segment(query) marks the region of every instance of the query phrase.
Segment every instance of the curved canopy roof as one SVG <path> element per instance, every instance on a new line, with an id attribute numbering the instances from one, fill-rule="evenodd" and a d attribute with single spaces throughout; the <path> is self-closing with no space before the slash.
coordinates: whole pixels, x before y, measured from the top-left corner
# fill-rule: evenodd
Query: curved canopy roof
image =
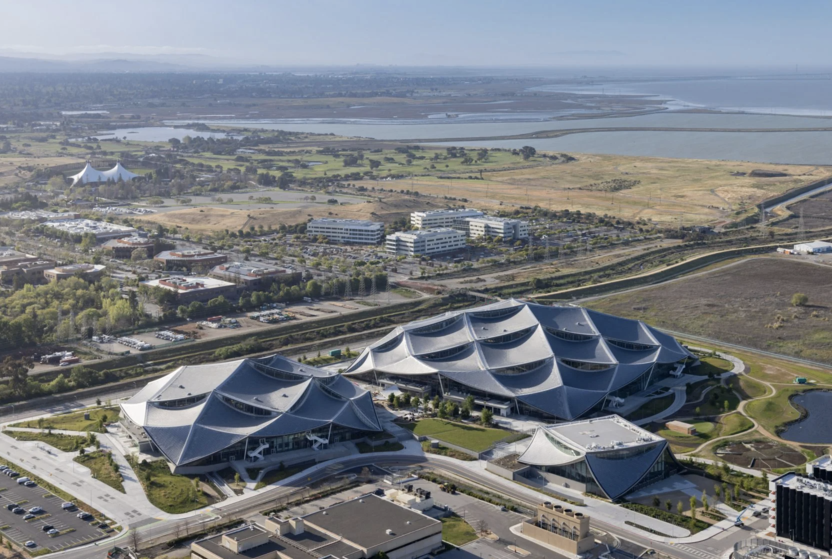
<path id="1" fill-rule="evenodd" d="M 366 349 L 345 374 L 359 374 L 373 371 L 395 375 L 410 376 L 437 374 L 471 388 L 489 393 L 498 398 L 512 398 L 551 415 L 565 419 L 574 419 L 584 414 L 610 393 L 636 380 L 657 364 L 669 365 L 686 360 L 691 354 L 673 338 L 661 333 L 639 321 L 621 318 L 578 307 L 545 306 L 512 299 L 462 311 L 455 311 L 399 327 L 384 338 Z"/>
<path id="2" fill-rule="evenodd" d="M 248 437 L 272 437 L 303 432 L 333 424 L 358 430 L 381 431 L 370 394 L 335 373 L 318 369 L 276 355 L 257 359 L 245 359 L 213 364 L 181 367 L 168 375 L 149 384 L 121 406 L 126 417 L 142 428 L 165 456 L 177 466 L 187 464 L 214 454 Z"/>
<path id="3" fill-rule="evenodd" d="M 111 181 L 116 182 L 120 180 L 125 181 L 131 180 L 139 176 L 129 171 L 122 166 L 118 161 L 115 167 L 106 171 L 100 171 L 94 168 L 88 163 L 87 163 L 82 171 L 77 174 L 70 177 L 73 181 L 72 186 L 79 184 L 95 183 Z"/>

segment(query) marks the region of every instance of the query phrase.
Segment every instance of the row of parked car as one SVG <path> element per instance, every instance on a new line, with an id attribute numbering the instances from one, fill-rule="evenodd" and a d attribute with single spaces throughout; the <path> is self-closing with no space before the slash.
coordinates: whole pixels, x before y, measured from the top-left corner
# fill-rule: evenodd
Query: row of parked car
<path id="1" fill-rule="evenodd" d="M 27 477 L 20 477 L 20 473 L 14 470 L 9 467 L 4 465 L 0 465 L 0 472 L 8 476 L 13 478 L 17 478 L 17 482 L 19 485 L 23 485 L 27 487 L 33 487 L 37 485 L 37 483 Z"/>

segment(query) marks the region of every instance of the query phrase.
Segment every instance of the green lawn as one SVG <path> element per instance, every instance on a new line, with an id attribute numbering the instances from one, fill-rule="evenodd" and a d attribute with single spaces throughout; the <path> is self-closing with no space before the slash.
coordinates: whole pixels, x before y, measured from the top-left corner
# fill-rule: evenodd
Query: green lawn
<path id="1" fill-rule="evenodd" d="M 95 451 L 81 456 L 77 456 L 74 460 L 90 469 L 94 478 L 123 493 L 125 492 L 123 485 L 123 480 L 117 466 L 113 465 L 109 454 L 103 451 Z"/>
<path id="2" fill-rule="evenodd" d="M 99 421 L 102 417 L 106 416 L 106 421 L 113 422 L 118 419 L 120 410 L 118 406 L 111 406 L 109 407 L 99 407 L 63 414 L 56 415 L 51 417 L 26 421 L 12 425 L 16 427 L 65 430 L 80 431 L 98 431 Z M 90 413 L 90 420 L 84 419 L 84 413 Z"/>
<path id="3" fill-rule="evenodd" d="M 717 357 L 706 357 L 700 359 L 700 365 L 697 367 L 691 370 L 693 374 L 702 375 L 707 375 L 712 373 L 718 376 L 724 373 L 732 370 L 733 366 L 730 361 Z"/>
<path id="4" fill-rule="evenodd" d="M 415 299 L 421 297 L 419 293 L 411 289 L 402 287 L 398 287 L 390 289 L 391 292 L 408 299 Z"/>
<path id="5" fill-rule="evenodd" d="M 673 393 L 661 397 L 652 399 L 626 417 L 631 421 L 646 418 L 654 415 L 665 410 L 672 404 L 675 398 Z"/>
<path id="6" fill-rule="evenodd" d="M 793 407 L 789 401 L 789 397 L 795 394 L 812 389 L 812 387 L 798 386 L 791 387 L 779 387 L 776 395 L 770 398 L 756 400 L 748 403 L 745 407 L 746 413 L 758 421 L 762 427 L 772 433 L 776 434 L 779 427 L 791 421 L 797 420 L 800 416 L 799 412 Z"/>
<path id="7" fill-rule="evenodd" d="M 291 468 L 286 468 L 282 469 L 276 468 L 266 473 L 260 481 L 256 484 L 255 489 L 259 489 L 267 486 L 282 480 L 298 473 L 306 468 L 296 467 Z"/>
<path id="8" fill-rule="evenodd" d="M 446 456 L 460 460 L 467 461 L 472 461 L 478 459 L 473 456 L 460 450 L 444 446 L 440 444 L 438 447 L 432 447 L 430 441 L 423 441 L 421 445 L 424 452 Z"/>
<path id="9" fill-rule="evenodd" d="M 725 416 L 721 419 L 722 427 L 719 433 L 720 436 L 724 436 L 733 435 L 747 430 L 753 428 L 753 423 L 743 415 L 739 413 L 736 413 Z"/>
<path id="10" fill-rule="evenodd" d="M 477 539 L 476 531 L 464 520 L 458 516 L 454 515 L 452 516 L 441 518 L 442 526 L 442 538 L 443 540 L 456 546 L 461 546 Z"/>
<path id="11" fill-rule="evenodd" d="M 414 424 L 404 425 L 418 435 L 436 439 L 478 452 L 486 450 L 498 442 L 511 437 L 519 435 L 503 429 L 487 428 L 474 425 L 464 424 L 441 419 L 427 418 Z"/>
<path id="12" fill-rule="evenodd" d="M 396 441 L 390 442 L 389 441 L 374 447 L 369 444 L 364 442 L 356 443 L 356 446 L 361 454 L 372 453 L 401 451 L 404 447 L 402 444 Z"/>
<path id="13" fill-rule="evenodd" d="M 140 464 L 133 463 L 133 468 L 136 472 L 151 503 L 165 512 L 173 514 L 180 514 L 204 507 L 211 503 L 203 492 L 195 490 L 193 478 L 181 475 L 172 474 L 165 460 L 157 460 L 152 462 L 144 461 Z"/>
<path id="14" fill-rule="evenodd" d="M 77 436 L 40 432 L 17 431 L 7 430 L 5 434 L 19 441 L 37 441 L 45 443 L 59 450 L 66 452 L 71 452 L 76 451 L 86 446 L 87 438 L 83 436 Z"/>

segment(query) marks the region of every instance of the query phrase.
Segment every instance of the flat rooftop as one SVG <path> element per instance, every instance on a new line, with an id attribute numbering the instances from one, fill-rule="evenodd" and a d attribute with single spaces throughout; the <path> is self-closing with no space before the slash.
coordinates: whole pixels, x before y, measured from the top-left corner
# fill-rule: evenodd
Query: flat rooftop
<path id="1" fill-rule="evenodd" d="M 223 256 L 222 254 L 212 251 L 195 249 L 193 250 L 178 250 L 162 251 L 154 257 L 157 259 L 187 259 L 196 261 L 202 259 L 211 259 Z"/>
<path id="2" fill-rule="evenodd" d="M 210 273 L 222 275 L 242 276 L 254 278 L 265 277 L 272 275 L 291 273 L 294 270 L 247 262 L 230 262 L 213 267 Z"/>
<path id="3" fill-rule="evenodd" d="M 440 525 L 439 521 L 374 495 L 366 495 L 359 498 L 332 506 L 324 511 L 315 512 L 304 517 L 305 521 L 331 533 L 339 535 L 363 548 L 370 548 L 433 525 Z M 391 536 L 386 533 L 387 529 L 392 531 Z"/>
<path id="4" fill-rule="evenodd" d="M 312 219 L 308 224 L 325 225 L 339 225 L 347 227 L 375 229 L 383 227 L 383 223 L 366 220 L 345 219 L 327 218 Z"/>
<path id="5" fill-rule="evenodd" d="M 655 443 L 663 439 L 615 415 L 605 417 L 552 425 L 545 427 L 548 431 L 576 447 L 588 452 L 609 450 L 615 448 L 626 448 Z"/>
<path id="6" fill-rule="evenodd" d="M 274 537 L 270 537 L 266 543 L 252 548 L 241 553 L 236 553 L 222 545 L 224 534 L 219 534 L 194 543 L 224 559 L 257 559 L 262 558 L 273 559 L 275 551 L 294 559 L 317 559 L 320 555 L 314 555 L 292 546 Z M 251 534 L 249 537 L 259 536 L 266 531 L 256 525 L 253 530 L 243 528 L 236 531 L 224 533 L 228 536 L 235 537 L 240 532 L 247 532 Z M 239 541 L 244 541 L 246 534 L 242 534 L 243 539 L 235 538 Z"/>
<path id="7" fill-rule="evenodd" d="M 413 212 L 413 214 L 422 216 L 443 215 L 470 214 L 482 214 L 481 210 L 471 209 L 439 209 L 435 210 L 429 210 Z"/>
<path id="8" fill-rule="evenodd" d="M 134 228 L 122 225 L 100 221 L 84 219 L 70 219 L 59 221 L 47 221 L 43 223 L 44 226 L 63 231 L 75 234 L 80 234 L 91 233 L 95 234 L 120 233 L 128 234 L 136 231 Z"/>
<path id="9" fill-rule="evenodd" d="M 390 236 L 411 236 L 415 238 L 424 238 L 443 235 L 449 233 L 454 233 L 463 236 L 465 234 L 453 228 L 445 227 L 438 228 L 424 229 L 409 231 L 401 231 L 393 234 Z"/>
<path id="10" fill-rule="evenodd" d="M 12 247 L 0 247 L 0 265 L 5 261 L 14 260 L 18 260 L 24 258 L 35 258 L 35 256 L 16 250 Z"/>
<path id="11" fill-rule="evenodd" d="M 829 483 L 801 476 L 792 472 L 782 476 L 773 482 L 777 485 L 781 485 L 795 490 L 799 490 L 805 493 L 821 497 L 827 500 L 832 500 L 832 483 Z"/>
<path id="12" fill-rule="evenodd" d="M 233 283 L 210 277 L 186 277 L 175 276 L 146 281 L 142 284 L 154 287 L 160 287 L 179 292 L 194 292 L 194 291 L 220 288 L 234 285 Z"/>

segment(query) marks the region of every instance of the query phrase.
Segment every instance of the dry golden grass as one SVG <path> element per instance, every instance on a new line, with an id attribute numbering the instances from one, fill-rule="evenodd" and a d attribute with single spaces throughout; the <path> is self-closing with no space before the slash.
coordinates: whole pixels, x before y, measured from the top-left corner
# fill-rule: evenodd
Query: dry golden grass
<path id="1" fill-rule="evenodd" d="M 535 167 L 482 173 L 485 180 L 453 180 L 423 177 L 391 184 L 392 188 L 413 188 L 425 194 L 446 195 L 469 199 L 471 204 L 486 207 L 500 204 L 521 204 L 608 214 L 628 219 L 644 218 L 667 223 L 717 223 L 728 219 L 734 211 L 753 208 L 766 198 L 817 180 L 832 174 L 832 167 L 822 167 L 699 160 L 574 154 L 578 161 L 567 164 L 543 164 Z M 614 179 L 640 180 L 639 185 L 615 193 L 581 190 L 584 186 Z M 788 177 L 770 178 L 754 178 L 746 175 L 755 168 L 788 172 Z M 735 173 L 747 173 L 739 177 Z"/>

